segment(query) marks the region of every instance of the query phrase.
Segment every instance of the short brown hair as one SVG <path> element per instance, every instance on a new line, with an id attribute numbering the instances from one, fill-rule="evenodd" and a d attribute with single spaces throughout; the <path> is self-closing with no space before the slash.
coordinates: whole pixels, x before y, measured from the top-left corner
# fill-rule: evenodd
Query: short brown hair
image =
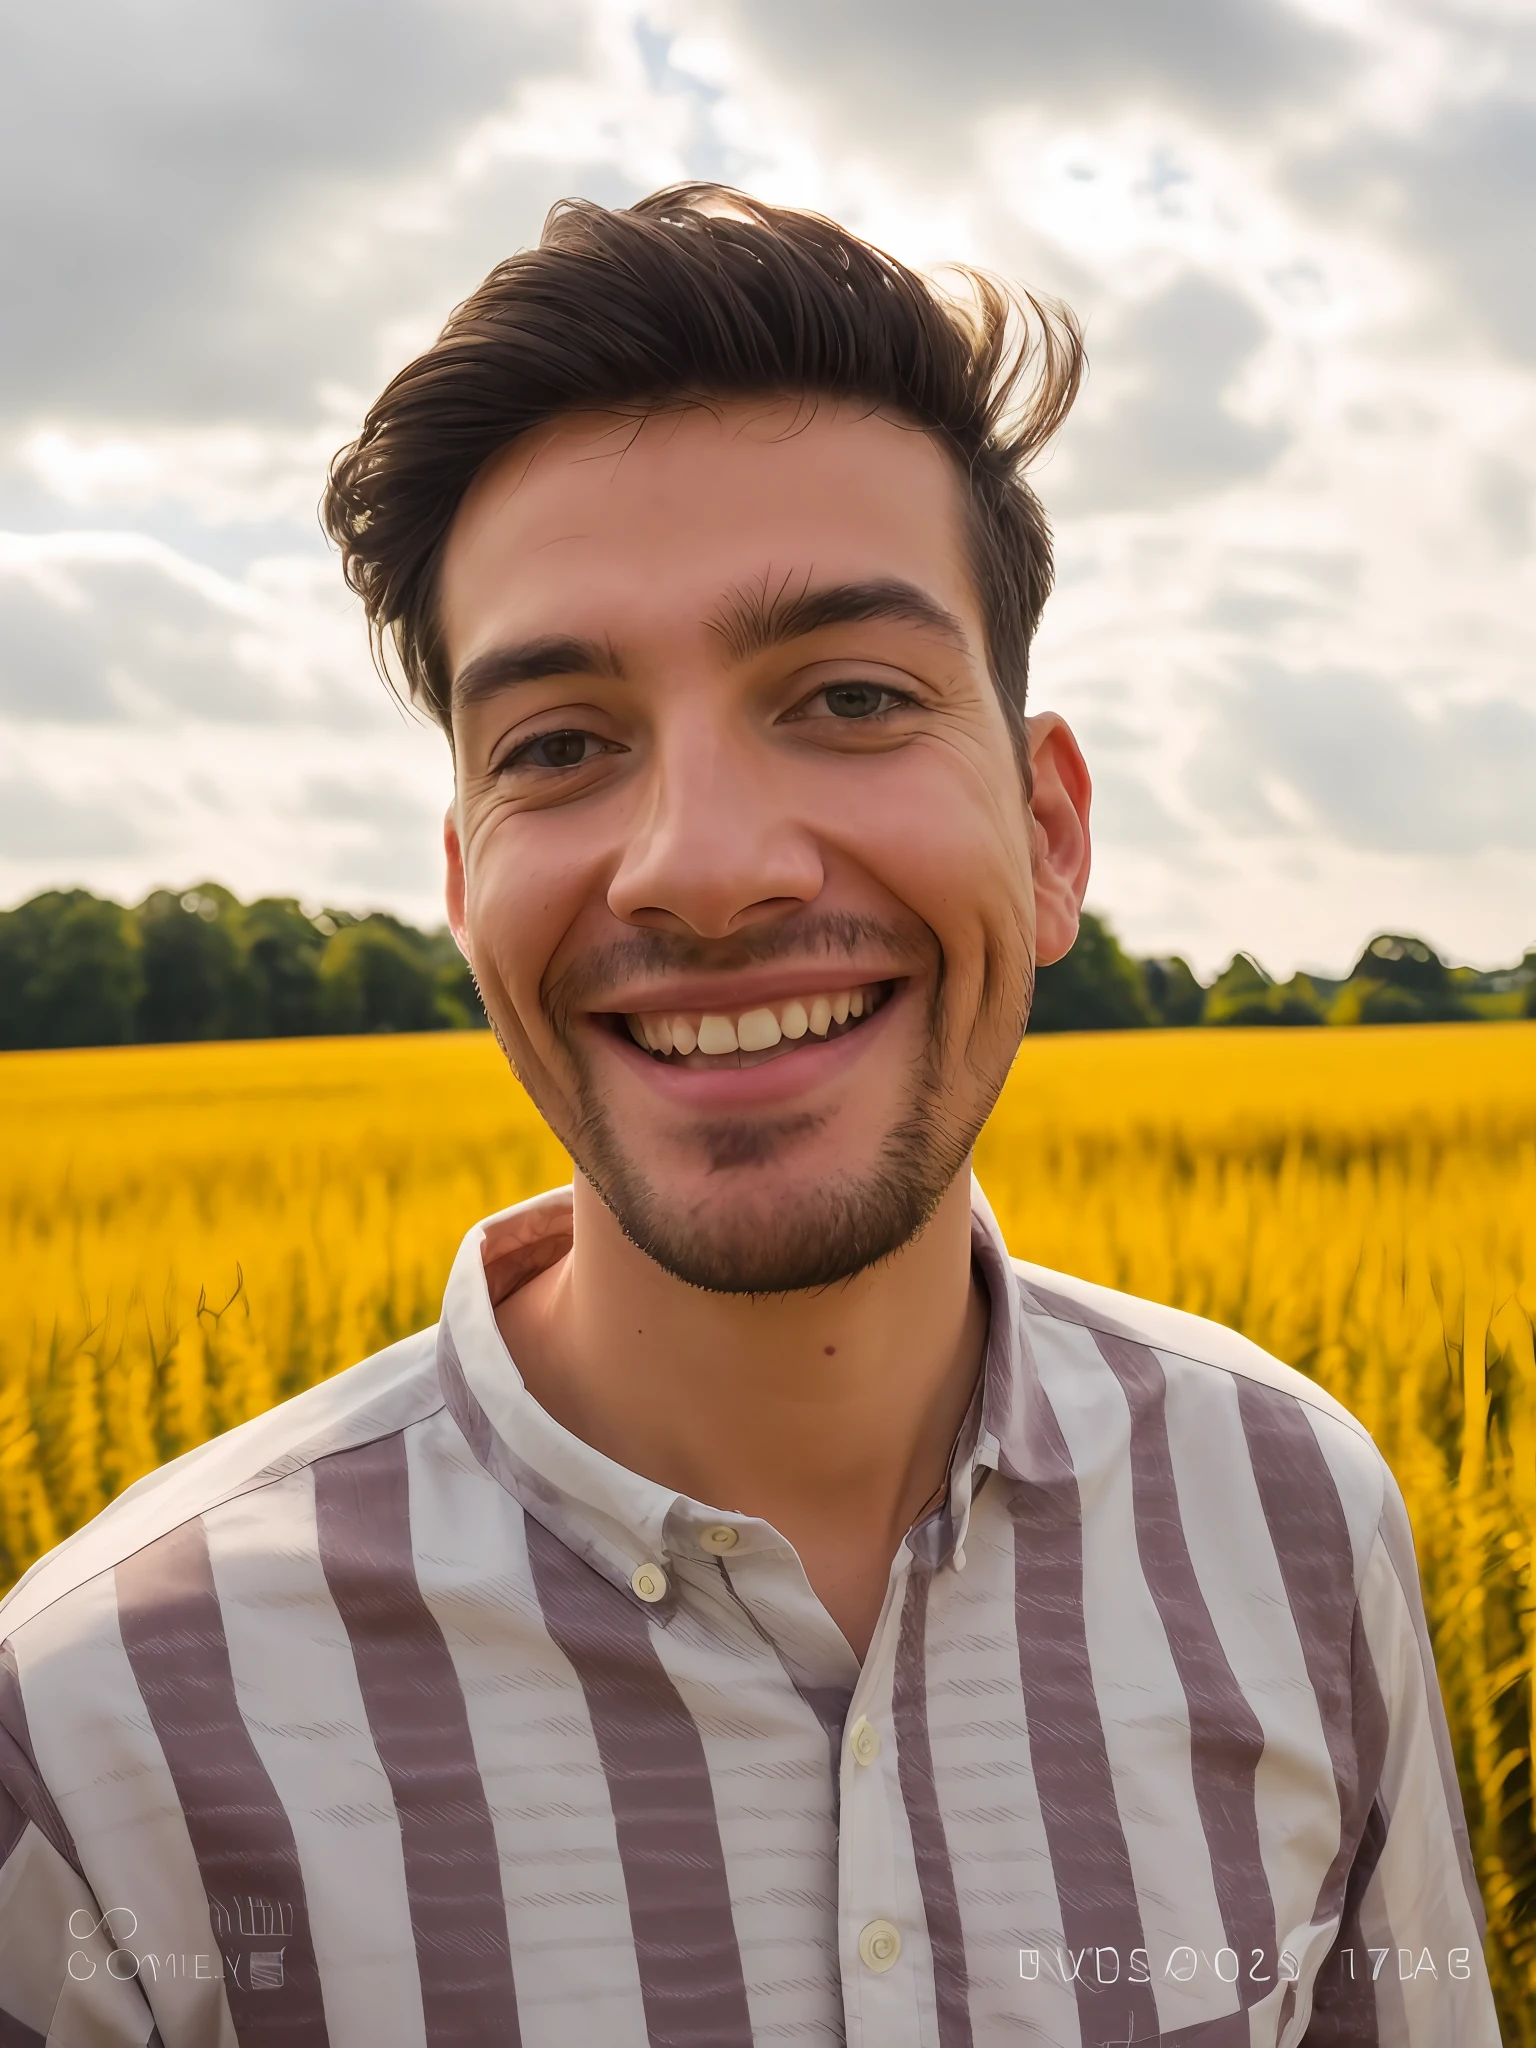
<path id="1" fill-rule="evenodd" d="M 965 270 L 966 298 L 948 297 L 912 269 L 821 216 L 766 204 L 718 185 L 692 184 L 665 189 L 622 211 L 572 199 L 551 210 L 538 246 L 502 262 L 453 314 L 435 343 L 394 378 L 368 413 L 359 437 L 335 456 L 321 509 L 324 526 L 341 551 L 347 582 L 362 597 L 381 669 L 392 640 L 409 694 L 451 732 L 447 677 L 437 614 L 438 563 L 458 504 L 483 463 L 523 432 L 579 410 L 653 411 L 673 404 L 791 394 L 854 400 L 909 420 L 933 435 L 955 460 L 968 497 L 971 550 L 995 681 L 1021 754 L 1030 643 L 1053 576 L 1050 526 L 1024 471 L 1070 410 L 1085 366 L 1081 332 L 1070 310 Z"/>

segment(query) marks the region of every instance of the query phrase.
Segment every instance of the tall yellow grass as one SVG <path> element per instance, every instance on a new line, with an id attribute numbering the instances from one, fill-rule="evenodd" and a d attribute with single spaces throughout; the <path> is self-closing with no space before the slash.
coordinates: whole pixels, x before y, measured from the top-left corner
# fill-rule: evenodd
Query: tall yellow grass
<path id="1" fill-rule="evenodd" d="M 1509 2041 L 1536 2045 L 1536 1852 L 1531 1829 L 1532 1533 L 1536 1486 L 1536 1024 L 1331 1031 L 1142 1033 L 1028 1041 L 980 1148 L 978 1168 L 1015 1250 L 1027 1257 L 1219 1318 L 1319 1379 L 1370 1425 L 1399 1475 L 1416 1525 L 1426 1595 L 1490 1920 L 1489 1953 Z M 11 1055 L 0 1058 L 4 1278 L 0 1293 L 0 1585 L 146 1469 L 434 1317 L 449 1258 L 470 1220 L 564 1176 L 568 1167 L 483 1034 Z"/>

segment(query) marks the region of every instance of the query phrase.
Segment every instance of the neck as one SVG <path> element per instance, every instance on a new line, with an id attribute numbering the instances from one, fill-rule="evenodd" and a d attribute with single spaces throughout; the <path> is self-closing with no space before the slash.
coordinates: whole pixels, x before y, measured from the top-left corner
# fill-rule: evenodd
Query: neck
<path id="1" fill-rule="evenodd" d="M 861 1653 L 877 1618 L 892 1556 L 916 1514 L 943 1485 L 949 1454 L 971 1396 L 985 1343 L 987 1306 L 971 1275 L 969 1173 L 960 1174 L 919 1236 L 889 1259 L 835 1287 L 775 1298 L 708 1294 L 677 1280 L 629 1242 L 587 1182 L 577 1174 L 571 1254 L 502 1302 L 497 1319 L 530 1392 L 563 1426 L 624 1466 L 707 1505 L 767 1520 L 794 1544 L 822 1600 Z"/>

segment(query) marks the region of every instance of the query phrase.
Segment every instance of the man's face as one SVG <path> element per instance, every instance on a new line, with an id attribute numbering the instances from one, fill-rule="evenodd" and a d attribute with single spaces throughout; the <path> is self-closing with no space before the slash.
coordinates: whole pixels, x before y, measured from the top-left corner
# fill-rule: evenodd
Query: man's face
<path id="1" fill-rule="evenodd" d="M 1026 1021 L 1035 955 L 1053 959 L 1070 944 L 1086 869 L 1087 775 L 1060 721 L 1034 721 L 1035 818 L 987 664 L 980 609 L 965 549 L 963 498 L 949 461 L 922 431 L 845 407 L 764 401 L 631 419 L 574 415 L 523 439 L 486 466 L 459 509 L 444 555 L 439 600 L 453 699 L 457 798 L 447 826 L 450 914 L 501 1040 L 541 1111 L 633 1241 L 681 1279 L 721 1291 L 763 1293 L 827 1284 L 890 1254 L 918 1230 L 961 1167 L 1005 1077 Z"/>

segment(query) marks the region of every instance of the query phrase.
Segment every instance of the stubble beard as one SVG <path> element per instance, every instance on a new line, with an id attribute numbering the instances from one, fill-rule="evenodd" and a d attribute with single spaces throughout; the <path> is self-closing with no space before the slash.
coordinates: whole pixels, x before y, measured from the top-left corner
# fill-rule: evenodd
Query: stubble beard
<path id="1" fill-rule="evenodd" d="M 632 933 L 569 969 L 547 1000 L 547 1018 L 567 1060 L 566 1086 L 515 1059 L 487 1004 L 498 1040 L 527 1092 L 630 1241 L 673 1277 L 707 1292 L 747 1296 L 783 1295 L 833 1286 L 896 1254 L 923 1229 L 966 1161 L 1008 1073 L 1028 1016 L 1031 976 L 989 972 L 969 1031 L 944 1018 L 946 973 L 942 952 L 933 934 L 914 920 L 899 926 L 845 914 L 823 915 L 741 935 L 727 961 L 711 948 L 649 932 Z M 803 1113 L 771 1118 L 720 1118 L 696 1124 L 690 1135 L 722 1192 L 687 1206 L 669 1198 L 646 1174 L 597 1087 L 578 1029 L 585 1002 L 631 973 L 689 970 L 700 965 L 753 965 L 798 952 L 850 957 L 861 940 L 874 940 L 896 953 L 929 952 L 933 974 L 921 1050 L 909 1071 L 905 1099 L 872 1164 L 860 1175 L 806 1177 L 768 1204 L 746 1177 L 821 1121 Z M 549 1102 L 538 1082 L 549 1079 Z"/>
<path id="2" fill-rule="evenodd" d="M 624 1145 L 582 1062 L 580 1072 L 578 1127 L 567 1140 L 573 1159 L 633 1244 L 675 1278 L 707 1292 L 769 1297 L 822 1288 L 844 1281 L 895 1254 L 922 1230 L 967 1159 L 996 1092 L 991 1090 L 975 1119 L 957 1119 L 948 1103 L 934 1035 L 930 1030 L 905 1111 L 884 1140 L 874 1165 L 860 1177 L 806 1182 L 768 1208 L 757 1198 L 706 1200 L 689 1212 L 668 1203 Z M 720 1121 L 699 1136 L 713 1171 L 748 1172 L 819 1120 L 790 1117 L 766 1122 Z"/>

